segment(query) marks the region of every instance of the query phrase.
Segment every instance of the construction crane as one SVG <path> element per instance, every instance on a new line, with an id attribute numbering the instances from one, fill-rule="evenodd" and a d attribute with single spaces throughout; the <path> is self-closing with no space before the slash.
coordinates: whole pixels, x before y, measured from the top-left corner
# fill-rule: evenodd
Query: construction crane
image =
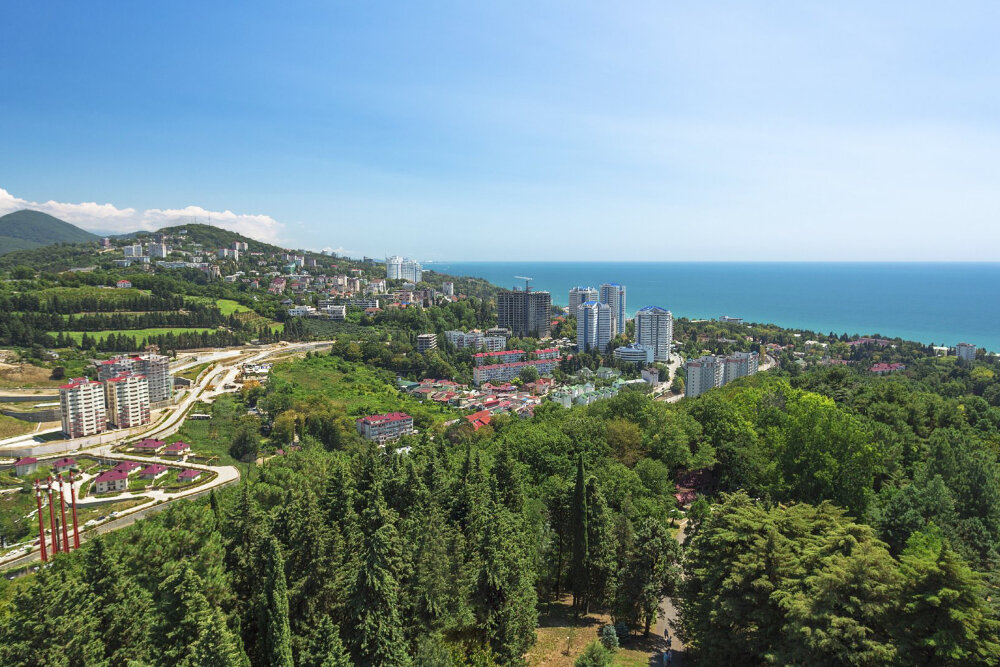
<path id="1" fill-rule="evenodd" d="M 524 276 L 519 276 L 515 275 L 514 278 L 525 281 L 525 292 L 531 291 L 529 285 L 530 281 L 534 280 L 533 278 Z"/>

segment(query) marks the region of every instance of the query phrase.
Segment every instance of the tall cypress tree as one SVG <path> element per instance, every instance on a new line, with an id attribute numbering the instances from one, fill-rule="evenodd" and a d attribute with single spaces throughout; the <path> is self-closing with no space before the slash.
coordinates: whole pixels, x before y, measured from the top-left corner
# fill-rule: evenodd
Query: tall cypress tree
<path id="1" fill-rule="evenodd" d="M 616 569 L 614 536 L 611 523 L 611 516 L 596 479 L 592 476 L 586 483 L 588 557 L 587 565 L 588 575 L 588 606 L 605 606 L 611 593 L 612 579 Z"/>
<path id="2" fill-rule="evenodd" d="M 583 458 L 582 453 L 578 459 L 577 474 L 571 506 L 571 513 L 570 524 L 572 541 L 571 550 L 570 581 L 574 596 L 573 606 L 576 613 L 589 613 L 589 603 L 588 599 L 589 579 L 588 568 L 589 558 L 587 501 L 585 475 Z"/>

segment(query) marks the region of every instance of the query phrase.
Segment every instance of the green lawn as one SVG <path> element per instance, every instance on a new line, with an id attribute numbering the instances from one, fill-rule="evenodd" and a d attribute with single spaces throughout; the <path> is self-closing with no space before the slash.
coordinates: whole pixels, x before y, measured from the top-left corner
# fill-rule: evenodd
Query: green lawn
<path id="1" fill-rule="evenodd" d="M 123 303 L 127 300 L 137 296 L 148 295 L 149 291 L 132 288 L 128 289 L 104 288 L 93 286 L 83 286 L 79 287 L 55 287 L 38 290 L 34 292 L 43 303 L 55 298 L 93 298 L 105 303 Z"/>
<path id="2" fill-rule="evenodd" d="M 218 465 L 232 465 L 237 462 L 227 453 L 235 430 L 237 419 L 246 411 L 233 395 L 222 394 L 211 405 L 196 403 L 191 409 L 190 413 L 207 413 L 212 415 L 211 420 L 195 420 L 187 419 L 176 434 L 167 439 L 168 444 L 181 440 L 191 445 L 193 454 L 207 456 L 218 456 Z"/>
<path id="3" fill-rule="evenodd" d="M 29 433 L 34 430 L 37 424 L 25 421 L 4 415 L 0 415 L 0 439 L 8 438 Z"/>
<path id="4" fill-rule="evenodd" d="M 192 382 L 196 380 L 199 375 L 208 367 L 216 362 L 210 361 L 192 367 L 183 371 L 177 375 L 183 378 L 191 380 Z"/>
<path id="5" fill-rule="evenodd" d="M 290 393 L 294 398 L 307 402 L 317 397 L 325 397 L 351 417 L 396 411 L 406 412 L 413 416 L 417 427 L 424 428 L 458 417 L 460 413 L 453 409 L 429 402 L 424 403 L 406 394 L 399 392 L 395 386 L 395 377 L 387 371 L 379 371 L 360 363 L 355 363 L 326 355 L 320 355 L 277 364 L 273 367 L 270 381 L 275 391 L 283 384 L 290 384 Z"/>
<path id="6" fill-rule="evenodd" d="M 183 333 L 198 333 L 215 331 L 216 329 L 209 327 L 169 327 L 165 328 L 152 328 L 117 331 L 107 331 L 85 332 L 74 331 L 62 332 L 66 335 L 72 337 L 78 344 L 86 333 L 95 340 L 102 340 L 112 334 L 125 334 L 129 336 L 133 336 L 140 340 L 152 336 L 165 335 L 172 332 L 176 335 Z M 50 332 L 50 334 L 57 336 L 58 332 Z"/>
<path id="7" fill-rule="evenodd" d="M 222 315 L 226 316 L 240 312 L 252 312 L 252 309 L 233 300 L 225 299 L 217 299 L 215 303 L 221 311 Z"/>

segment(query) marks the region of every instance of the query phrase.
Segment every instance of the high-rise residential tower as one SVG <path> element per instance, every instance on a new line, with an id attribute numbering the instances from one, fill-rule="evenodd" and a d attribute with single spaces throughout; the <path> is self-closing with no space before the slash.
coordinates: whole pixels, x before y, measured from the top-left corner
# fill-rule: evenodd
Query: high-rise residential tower
<path id="1" fill-rule="evenodd" d="M 577 309 L 577 344 L 579 352 L 585 352 L 595 350 L 605 354 L 612 337 L 612 319 L 611 308 L 606 304 L 595 301 L 588 301 L 579 305 Z"/>
<path id="2" fill-rule="evenodd" d="M 105 431 L 107 427 L 104 388 L 100 382 L 92 381 L 87 378 L 75 378 L 60 387 L 60 404 L 63 433 L 70 438 L 77 438 L 97 434 Z"/>
<path id="3" fill-rule="evenodd" d="M 612 329 L 612 337 L 625 332 L 626 312 L 626 290 L 625 286 L 615 283 L 605 283 L 600 286 L 600 292 L 599 301 L 609 305 L 611 309 Z"/>
<path id="4" fill-rule="evenodd" d="M 551 296 L 548 291 L 515 290 L 500 290 L 497 296 L 498 325 L 511 331 L 511 335 L 520 337 L 531 336 L 542 338 L 549 337 L 551 322 Z"/>
<path id="5" fill-rule="evenodd" d="M 110 378 L 105 381 L 105 397 L 108 420 L 118 428 L 130 428 L 149 423 L 150 419 L 150 403 L 147 379 L 143 375 L 127 372 L 118 376 Z"/>
<path id="6" fill-rule="evenodd" d="M 670 311 L 658 306 L 648 306 L 637 311 L 635 319 L 635 335 L 637 344 L 653 348 L 654 352 L 654 361 L 669 362 L 670 358 L 670 350 L 672 342 L 673 326 L 672 315 Z"/>
<path id="7" fill-rule="evenodd" d="M 569 289 L 569 297 L 568 314 L 575 316 L 578 308 L 580 304 L 590 301 L 598 301 L 600 297 L 599 291 L 596 288 L 578 286 Z"/>

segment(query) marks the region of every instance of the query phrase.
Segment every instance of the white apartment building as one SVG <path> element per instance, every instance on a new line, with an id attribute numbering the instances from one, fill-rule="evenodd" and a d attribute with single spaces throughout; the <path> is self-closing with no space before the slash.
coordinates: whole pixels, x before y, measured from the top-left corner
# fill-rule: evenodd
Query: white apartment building
<path id="1" fill-rule="evenodd" d="M 613 354 L 614 358 L 624 362 L 645 365 L 653 362 L 654 358 L 654 353 L 653 348 L 635 343 L 615 348 Z"/>
<path id="2" fill-rule="evenodd" d="M 419 334 L 416 339 L 418 352 L 423 353 L 427 352 L 431 350 L 437 349 L 437 336 L 433 333 Z"/>
<path id="3" fill-rule="evenodd" d="M 308 305 L 298 305 L 288 309 L 288 315 L 295 317 L 300 317 L 314 315 L 316 312 L 316 308 Z"/>
<path id="4" fill-rule="evenodd" d="M 337 305 L 334 304 L 325 306 L 321 310 L 321 312 L 326 315 L 329 319 L 337 321 L 342 321 L 346 320 L 346 305 Z"/>
<path id="5" fill-rule="evenodd" d="M 956 354 L 958 358 L 967 361 L 974 361 L 976 354 L 976 345 L 962 342 L 956 346 Z"/>
<path id="6" fill-rule="evenodd" d="M 70 438 L 84 437 L 104 432 L 107 427 L 104 388 L 100 382 L 92 381 L 87 378 L 75 378 L 60 387 L 60 402 L 63 433 Z"/>
<path id="7" fill-rule="evenodd" d="M 394 256 L 386 258 L 387 279 L 405 280 L 417 283 L 422 280 L 422 266 L 417 262 L 413 260 L 399 256 Z"/>
<path id="8" fill-rule="evenodd" d="M 102 381 L 127 373 L 132 373 L 144 376 L 147 381 L 149 400 L 154 405 L 173 398 L 174 382 L 169 367 L 169 360 L 168 356 L 151 353 L 145 353 L 140 355 L 120 355 L 97 364 L 98 374 L 98 379 Z"/>
<path id="9" fill-rule="evenodd" d="M 414 433 L 413 419 L 409 414 L 398 412 L 389 413 L 364 417 L 356 420 L 356 426 L 360 435 L 367 440 L 381 443 L 397 439 L 402 436 Z"/>
<path id="10" fill-rule="evenodd" d="M 148 245 L 148 255 L 152 258 L 166 258 L 169 252 L 167 245 L 163 243 L 153 243 Z"/>
<path id="11" fill-rule="evenodd" d="M 669 362 L 673 331 L 672 315 L 670 311 L 658 306 L 648 306 L 637 311 L 635 319 L 635 335 L 637 344 L 652 348 L 654 361 L 663 362 Z"/>
<path id="12" fill-rule="evenodd" d="M 476 330 L 468 332 L 464 332 L 456 330 L 450 330 L 445 332 L 445 337 L 447 341 L 457 349 L 471 348 L 476 349 L 483 347 L 483 341 L 484 337 L 482 332 Z"/>
<path id="13" fill-rule="evenodd" d="M 141 244 L 134 244 L 132 245 L 128 245 L 123 247 L 123 257 L 139 257 L 143 256 L 143 248 Z"/>
<path id="14" fill-rule="evenodd" d="M 590 301 L 597 301 L 601 298 L 598 290 L 592 287 L 586 287 L 579 286 L 569 289 L 569 297 L 568 314 L 575 315 L 579 306 L 584 303 Z"/>
<path id="15" fill-rule="evenodd" d="M 221 259 L 232 259 L 238 262 L 239 258 L 239 250 L 234 249 L 230 248 L 222 248 L 217 251 L 217 257 Z"/>
<path id="16" fill-rule="evenodd" d="M 442 294 L 446 296 L 454 296 L 454 286 L 453 282 L 443 282 L 442 287 Z"/>
<path id="17" fill-rule="evenodd" d="M 595 350 L 605 354 L 613 334 L 613 325 L 611 307 L 607 304 L 594 301 L 589 301 L 579 305 L 577 309 L 577 344 L 579 353 Z"/>
<path id="18" fill-rule="evenodd" d="M 758 370 L 759 364 L 759 354 L 756 352 L 736 352 L 724 358 L 723 384 L 727 384 L 735 379 L 755 374 Z"/>
<path id="19" fill-rule="evenodd" d="M 149 423 L 150 419 L 150 404 L 147 378 L 141 375 L 131 373 L 127 373 L 108 379 L 105 383 L 105 396 L 108 421 L 118 428 L 130 428 Z"/>
<path id="20" fill-rule="evenodd" d="M 713 388 L 722 386 L 738 378 L 752 375 L 758 372 L 759 366 L 759 354 L 755 352 L 737 352 L 727 356 L 707 356 L 687 362 L 685 366 L 687 377 L 685 385 L 685 397 L 692 397 L 697 396 Z"/>
<path id="21" fill-rule="evenodd" d="M 711 389 L 722 386 L 724 374 L 723 364 L 720 357 L 712 356 L 707 356 L 689 361 L 685 364 L 686 375 L 685 388 L 685 397 L 696 397 Z"/>
<path id="22" fill-rule="evenodd" d="M 626 312 L 626 288 L 622 285 L 615 283 L 605 283 L 600 286 L 600 294 L 599 301 L 609 305 L 611 309 L 612 331 L 611 338 L 625 332 Z"/>

